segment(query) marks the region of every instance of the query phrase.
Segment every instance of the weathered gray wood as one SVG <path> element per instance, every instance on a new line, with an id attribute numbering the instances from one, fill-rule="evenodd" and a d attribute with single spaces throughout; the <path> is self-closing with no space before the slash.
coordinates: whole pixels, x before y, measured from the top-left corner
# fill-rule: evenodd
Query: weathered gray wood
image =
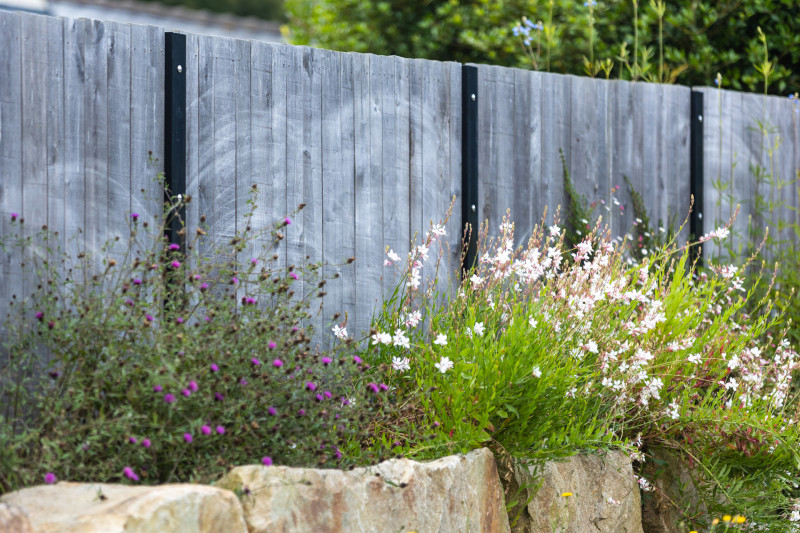
<path id="1" fill-rule="evenodd" d="M 354 204 L 355 236 L 355 261 L 356 306 L 359 311 L 354 318 L 354 334 L 360 335 L 369 331 L 371 315 L 364 309 L 372 309 L 378 304 L 381 287 L 382 263 L 384 255 L 383 244 L 377 237 L 376 232 L 380 230 L 377 223 L 377 218 L 382 216 L 380 168 L 380 114 L 373 121 L 373 113 L 378 114 L 380 101 L 372 102 L 370 88 L 379 64 L 372 68 L 370 63 L 374 56 L 366 55 L 355 55 L 353 59 L 354 103 L 354 170 L 355 200 Z M 377 157 L 379 161 L 373 166 L 372 157 Z"/>
<path id="2" fill-rule="evenodd" d="M 768 152 L 774 136 L 770 131 L 773 127 L 763 98 L 757 95 L 723 90 L 723 127 L 730 130 L 733 159 L 735 167 L 731 168 L 732 198 L 729 202 L 728 212 L 732 213 L 739 203 L 740 211 L 731 231 L 733 239 L 734 250 L 738 255 L 749 254 L 756 243 L 761 240 L 768 225 L 769 213 L 766 212 L 770 198 L 770 186 L 771 172 Z M 724 212 L 718 225 L 722 224 L 728 219 Z"/>
<path id="3" fill-rule="evenodd" d="M 690 184 L 690 148 L 689 141 L 691 90 L 681 86 L 664 86 L 664 103 L 662 113 L 662 119 L 666 129 L 664 150 L 669 174 L 667 183 L 668 189 L 668 214 L 666 223 L 654 229 L 663 235 L 661 228 L 667 229 L 671 227 L 676 230 L 687 218 L 689 210 Z M 684 243 L 688 235 L 688 223 L 679 237 L 678 242 Z"/>
<path id="4" fill-rule="evenodd" d="M 46 142 L 47 162 L 47 224 L 52 234 L 48 244 L 51 251 L 50 260 L 57 260 L 59 248 L 63 251 L 65 244 L 65 173 L 64 141 L 65 137 L 64 102 L 64 34 L 62 19 L 47 17 L 46 22 L 48 68 L 46 106 L 47 138 Z"/>
<path id="5" fill-rule="evenodd" d="M 287 74 L 286 93 L 286 209 L 292 213 L 305 198 L 304 186 L 305 182 L 303 173 L 304 151 L 304 107 L 311 94 L 306 95 L 304 90 L 310 89 L 304 81 L 309 75 L 304 69 L 304 57 L 309 53 L 306 48 L 290 47 L 287 51 L 286 76 Z M 288 266 L 302 264 L 304 255 L 303 239 L 304 235 L 304 216 L 302 212 L 293 217 L 293 225 L 287 232 L 287 247 L 286 254 Z M 297 294 L 304 294 L 304 281 L 302 277 L 293 283 L 293 288 Z"/>
<path id="6" fill-rule="evenodd" d="M 440 268 L 440 278 L 444 275 L 458 281 L 461 269 L 461 253 L 462 231 L 461 209 L 462 195 L 462 101 L 461 97 L 462 89 L 462 66 L 458 63 L 448 63 L 450 74 L 450 106 L 448 113 L 450 129 L 448 138 L 450 155 L 449 189 L 448 202 L 455 198 L 450 218 L 446 226 L 447 236 L 444 240 L 449 244 L 450 252 L 448 270 L 443 272 Z M 455 294 L 456 287 L 455 282 L 450 294 Z"/>
<path id="7" fill-rule="evenodd" d="M 662 94 L 658 85 L 654 84 L 637 84 L 638 93 L 640 97 L 642 117 L 640 134 L 641 138 L 641 147 L 642 173 L 638 180 L 634 181 L 638 191 L 642 196 L 647 207 L 651 224 L 656 225 L 663 223 L 664 213 L 661 200 L 664 196 L 664 188 L 662 170 L 659 159 L 661 135 L 664 126 L 661 122 Z M 633 243 L 638 248 L 640 243 Z M 634 223 L 638 225 L 638 221 L 634 219 Z M 632 216 L 639 217 L 634 212 Z"/>
<path id="8" fill-rule="evenodd" d="M 323 218 L 322 223 L 322 255 L 326 263 L 324 272 L 327 277 L 340 270 L 339 265 L 344 262 L 343 254 L 343 241 L 348 235 L 345 231 L 347 220 L 344 216 L 348 205 L 347 199 L 352 197 L 352 182 L 346 182 L 343 170 L 343 141 L 342 134 L 343 116 L 342 111 L 345 106 L 342 96 L 342 74 L 341 61 L 345 56 L 324 50 L 320 55 L 321 83 L 321 105 L 322 181 L 323 199 L 321 209 Z M 323 300 L 322 324 L 324 328 L 320 335 L 323 345 L 331 346 L 333 339 L 329 326 L 333 321 L 332 315 L 342 312 L 343 294 L 341 279 L 329 281 L 325 289 L 328 294 Z M 344 322 L 344 314 L 336 322 Z"/>
<path id="9" fill-rule="evenodd" d="M 125 257 L 125 243 L 129 235 L 129 220 L 131 193 L 131 70 L 130 25 L 108 22 L 105 26 L 107 48 L 105 52 L 107 67 L 107 144 L 108 167 L 107 222 L 104 238 L 114 243 L 109 250 L 108 256 L 118 261 Z"/>
<path id="10" fill-rule="evenodd" d="M 199 36 L 192 34 L 186 34 L 186 63 L 185 67 L 186 85 L 186 194 L 191 200 L 186 207 L 186 214 L 185 227 L 187 231 L 186 239 L 190 242 L 195 242 L 196 236 L 196 229 L 199 224 L 199 163 L 200 159 L 198 138 L 199 134 L 199 53 Z M 194 267 L 194 248 L 188 255 L 190 266 Z"/>
<path id="11" fill-rule="evenodd" d="M 5 239 L 9 238 L 19 230 L 19 219 L 12 221 L 12 213 L 24 216 L 23 207 L 22 132 L 22 116 L 23 110 L 20 78 L 22 53 L 21 49 L 22 35 L 19 15 L 0 11 L 0 59 L 0 176 L 0 236 Z M 9 311 L 12 298 L 18 293 L 22 283 L 21 253 L 16 252 L 2 255 L 0 266 L 4 282 L 0 284 L 0 332 L 3 332 L 3 324 Z"/>
<path id="12" fill-rule="evenodd" d="M 552 224 L 558 208 L 562 208 L 559 224 L 563 225 L 565 218 L 563 211 L 565 203 L 562 166 L 559 150 L 563 150 L 568 165 L 571 159 L 570 127 L 571 121 L 571 92 L 572 76 L 564 76 L 546 73 L 542 75 L 542 153 L 542 184 L 543 196 L 548 207 L 548 223 Z"/>
<path id="13" fill-rule="evenodd" d="M 355 54 L 341 54 L 341 84 L 339 125 L 341 133 L 340 161 L 341 169 L 341 186 L 343 191 L 337 223 L 340 227 L 340 262 L 356 256 L 355 225 L 355 111 L 354 100 L 357 80 L 354 75 L 354 66 L 356 59 Z M 342 307 L 338 311 L 348 318 L 348 331 L 351 337 L 358 339 L 369 332 L 356 330 L 353 318 L 359 314 L 356 302 L 356 290 L 355 265 L 351 264 L 340 269 L 341 277 L 332 282 L 340 287 L 342 302 Z M 360 314 L 367 314 L 363 309 Z"/>
<path id="14" fill-rule="evenodd" d="M 250 116 L 251 138 L 250 143 L 251 165 L 251 182 L 258 187 L 259 193 L 256 199 L 256 208 L 250 221 L 253 231 L 259 232 L 271 228 L 280 214 L 272 212 L 273 176 L 269 175 L 270 154 L 272 130 L 272 119 L 271 115 L 272 97 L 271 85 L 272 81 L 272 59 L 273 45 L 254 41 L 251 45 L 250 65 Z M 269 243 L 269 234 L 252 242 L 248 257 L 252 258 L 262 255 L 271 255 L 267 247 Z M 266 265 L 260 264 L 255 267 L 257 271 Z M 239 199 L 240 205 L 243 199 Z"/>
<path id="15" fill-rule="evenodd" d="M 775 238 L 783 246 L 793 246 L 793 236 L 794 232 L 790 225 L 793 218 L 793 203 L 796 186 L 793 179 L 794 169 L 794 142 L 793 135 L 794 131 L 792 104 L 787 98 L 770 97 L 768 101 L 770 118 L 775 128 L 774 143 L 773 188 L 771 192 L 771 201 L 775 207 L 775 211 L 770 222 L 771 227 L 775 228 L 776 233 Z"/>
<path id="16" fill-rule="evenodd" d="M 198 76 L 197 91 L 197 113 L 198 119 L 197 148 L 198 164 L 197 187 L 197 196 L 192 203 L 196 203 L 200 224 L 204 228 L 210 229 L 213 221 L 216 193 L 215 189 L 216 179 L 214 95 L 214 39 L 206 36 L 200 36 L 198 42 L 198 59 L 197 72 Z M 200 238 L 198 245 L 198 252 L 201 258 L 207 258 L 213 253 L 214 235 L 205 235 Z"/>
<path id="17" fill-rule="evenodd" d="M 234 192 L 235 218 L 232 222 L 238 236 L 252 231 L 252 220 L 250 220 L 251 206 L 250 202 L 253 182 L 251 170 L 252 151 L 251 144 L 251 41 L 237 40 L 234 43 L 234 59 L 233 63 L 235 86 L 235 151 L 234 155 L 235 167 L 235 182 L 231 187 Z M 236 261 L 244 271 L 239 277 L 243 280 L 254 256 L 254 251 L 251 247 L 237 254 Z M 247 288 L 241 282 L 237 287 L 237 302 L 246 295 Z"/>
<path id="18" fill-rule="evenodd" d="M 291 206 L 287 203 L 288 191 L 287 153 L 288 145 L 287 119 L 288 115 L 287 106 L 287 92 L 291 52 L 291 48 L 287 46 L 277 46 L 272 49 L 271 92 L 270 104 L 271 118 L 271 136 L 269 140 L 269 154 L 270 158 L 268 179 L 272 182 L 271 211 L 275 220 L 289 215 L 291 210 L 296 208 L 296 204 Z M 288 267 L 287 240 L 285 239 L 278 243 L 276 250 L 279 257 L 275 263 L 279 266 Z M 286 232 L 291 235 L 298 230 L 294 226 L 287 228 Z"/>
<path id="19" fill-rule="evenodd" d="M 420 228 L 425 227 L 423 202 L 424 192 L 423 168 L 424 163 L 423 132 L 424 117 L 423 100 L 426 64 L 424 60 L 409 60 L 409 170 L 410 174 L 409 187 L 409 194 L 411 199 L 409 209 L 409 216 L 412 228 Z"/>
<path id="20" fill-rule="evenodd" d="M 590 78 L 577 77 L 572 80 L 571 101 L 571 114 L 570 133 L 571 139 L 570 156 L 567 160 L 571 177 L 577 191 L 588 204 L 595 202 L 600 194 L 600 178 L 602 171 L 599 136 L 601 128 L 600 117 L 605 121 L 606 105 L 598 103 L 596 91 L 597 81 Z M 591 220 L 581 220 L 582 227 L 575 229 L 582 235 L 587 235 Z"/>

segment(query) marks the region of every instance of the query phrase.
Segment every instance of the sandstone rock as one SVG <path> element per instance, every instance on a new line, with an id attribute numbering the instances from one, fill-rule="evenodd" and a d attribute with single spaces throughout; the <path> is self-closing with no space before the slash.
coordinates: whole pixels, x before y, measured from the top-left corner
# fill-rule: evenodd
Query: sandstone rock
<path id="1" fill-rule="evenodd" d="M 123 485 L 61 482 L 54 485 L 36 486 L 7 494 L 0 498 L 4 503 L 21 508 L 26 512 L 36 533 L 131 533 L 204 532 L 247 533 L 240 503 L 233 493 L 213 487 L 187 484 L 148 487 Z"/>
<path id="2" fill-rule="evenodd" d="M 681 511 L 672 502 L 690 506 L 691 510 L 707 517 L 707 509 L 702 503 L 690 469 L 685 462 L 673 452 L 656 448 L 648 450 L 651 457 L 645 464 L 643 475 L 658 490 L 642 493 L 642 520 L 644 533 L 685 533 L 692 528 Z M 724 501 L 721 497 L 720 502 Z"/>
<path id="3" fill-rule="evenodd" d="M 216 485 L 233 490 L 246 490 L 242 502 L 249 533 L 305 532 L 326 533 L 347 532 L 410 532 L 427 533 L 508 532 L 509 527 L 502 491 L 493 455 L 486 448 L 461 456 L 450 456 L 427 463 L 421 463 L 405 459 L 394 459 L 372 467 L 344 471 L 280 467 L 246 466 L 234 468 Z"/>
<path id="4" fill-rule="evenodd" d="M 507 476 L 506 497 L 520 502 L 509 514 L 512 521 L 519 516 L 512 530 L 516 533 L 642 533 L 640 498 L 639 488 L 633 473 L 630 459 L 622 452 L 610 452 L 604 455 L 579 455 L 560 462 L 551 461 L 538 468 L 516 466 L 512 474 Z M 566 497 L 561 495 L 565 493 L 572 493 Z M 532 495 L 531 501 L 524 505 Z"/>
<path id="5" fill-rule="evenodd" d="M 34 531 L 27 514 L 22 508 L 8 503 L 0 503 L 0 533 L 34 533 Z"/>

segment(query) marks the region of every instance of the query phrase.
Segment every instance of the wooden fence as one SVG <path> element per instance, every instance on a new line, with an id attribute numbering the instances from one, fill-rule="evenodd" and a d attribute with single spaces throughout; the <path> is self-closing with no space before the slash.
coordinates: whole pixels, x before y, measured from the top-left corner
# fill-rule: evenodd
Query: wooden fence
<path id="1" fill-rule="evenodd" d="M 397 280 L 397 274 L 382 266 L 387 247 L 405 256 L 412 238 L 444 215 L 454 196 L 457 204 L 447 225 L 450 270 L 457 269 L 461 235 L 462 113 L 460 64 L 351 53 L 187 34 L 187 191 L 194 199 L 186 214 L 190 232 L 204 213 L 213 239 L 228 240 L 242 224 L 251 185 L 259 185 L 258 212 L 251 225 L 261 226 L 284 216 L 301 203 L 308 204 L 288 231 L 282 255 L 287 265 L 303 260 L 338 262 L 355 255 L 355 266 L 344 269 L 341 283 L 330 283 L 325 316 L 317 319 L 317 326 L 327 325 L 333 311 L 349 311 L 351 334 L 365 332 L 376 302 Z M 29 233 L 46 224 L 70 253 L 97 252 L 107 239 L 126 236 L 132 211 L 146 219 L 160 213 L 161 190 L 154 178 L 164 167 L 164 32 L 161 28 L 0 12 L 0 231 L 7 235 L 12 212 L 24 215 Z M 685 216 L 690 201 L 690 88 L 583 78 L 480 65 L 478 69 L 479 215 L 494 227 L 509 208 L 520 239 L 528 235 L 547 204 L 552 212 L 565 202 L 559 153 L 562 148 L 577 187 L 622 236 L 630 230 L 633 216 L 622 175 L 627 175 L 642 194 L 654 222 Z M 729 199 L 713 192 L 711 180 L 730 175 L 739 201 L 753 197 L 750 163 L 766 163 L 758 136 L 750 128 L 756 118 L 776 126 L 781 138 L 771 169 L 795 192 L 779 195 L 798 206 L 794 182 L 800 163 L 797 116 L 790 100 L 702 88 L 706 98 L 705 125 L 706 232 L 711 226 L 711 214 L 727 214 Z M 2 263 L 1 312 L 13 294 L 26 295 L 33 281 L 16 256 Z"/>

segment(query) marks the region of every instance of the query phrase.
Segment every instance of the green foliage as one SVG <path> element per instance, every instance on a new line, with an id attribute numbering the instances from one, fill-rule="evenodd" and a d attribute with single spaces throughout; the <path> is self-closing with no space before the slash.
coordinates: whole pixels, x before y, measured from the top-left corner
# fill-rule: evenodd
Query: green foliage
<path id="1" fill-rule="evenodd" d="M 341 50 L 520 67 L 533 65 L 540 70 L 576 74 L 681 83 L 687 85 L 709 85 L 719 71 L 732 88 L 754 91 L 762 89 L 763 77 L 756 65 L 763 65 L 763 53 L 758 28 L 762 29 L 772 50 L 778 51 L 769 57 L 773 76 L 769 91 L 780 95 L 800 88 L 800 25 L 794 0 L 731 0 L 715 1 L 677 0 L 673 2 L 613 0 L 589 7 L 571 0 L 471 2 L 450 1 L 444 2 L 349 0 L 286 0 L 291 42 Z M 542 27 L 531 31 L 529 46 L 512 29 L 524 17 Z"/>
<path id="2" fill-rule="evenodd" d="M 262 461 L 305 466 L 339 466 L 370 458 L 359 454 L 360 442 L 366 439 L 361 418 L 380 420 L 380 395 L 359 385 L 361 367 L 357 360 L 337 355 L 349 346 L 348 339 L 324 353 L 312 348 L 311 310 L 325 281 L 319 264 L 285 266 L 275 246 L 291 228 L 289 217 L 269 228 L 250 229 L 255 191 L 249 212 L 231 242 L 214 243 L 201 227 L 196 238 L 187 238 L 187 256 L 164 241 L 164 225 L 132 217 L 130 239 L 108 242 L 96 257 L 72 258 L 51 247 L 52 235 L 46 231 L 23 238 L 22 218 L 11 220 L 20 235 L 2 235 L 0 246 L 7 253 L 22 247 L 32 260 L 25 268 L 41 284 L 28 299 L 16 300 L 6 323 L 0 365 L 0 492 L 40 482 L 48 471 L 60 479 L 103 482 L 140 480 L 146 483 L 215 480 L 228 466 Z M 177 210 L 182 200 L 172 199 L 167 215 Z"/>
<path id="3" fill-rule="evenodd" d="M 800 359 L 785 337 L 768 301 L 760 314 L 748 314 L 748 300 L 757 293 L 747 292 L 726 271 L 692 279 L 687 248 L 654 249 L 644 262 L 630 266 L 608 237 L 595 229 L 572 249 L 565 248 L 563 230 L 537 227 L 529 241 L 516 248 L 511 221 L 506 217 L 497 239 L 487 239 L 486 227 L 481 233 L 480 262 L 465 278 L 456 293 L 440 292 L 412 281 L 424 272 L 435 237 L 414 249 L 400 284 L 374 321 L 372 343 L 364 357 L 379 366 L 391 366 L 388 381 L 396 400 L 415 415 L 385 426 L 405 453 L 422 459 L 489 445 L 501 456 L 528 459 L 534 464 L 587 450 L 617 447 L 627 450 L 640 462 L 651 448 L 664 447 L 676 451 L 695 470 L 704 508 L 710 512 L 733 509 L 767 527 L 782 523 L 780 513 L 794 504 L 790 491 L 799 459 L 800 430 L 796 425 L 797 398 L 787 394 L 792 372 L 797 369 Z M 705 519 L 692 510 L 696 502 L 679 499 L 676 503 L 696 525 Z M 408 427 L 429 427 L 434 433 L 422 440 L 409 435 Z M 774 499 L 758 496 L 767 486 Z"/>
<path id="4" fill-rule="evenodd" d="M 572 247 L 581 242 L 594 224 L 594 214 L 585 197 L 577 192 L 571 178 L 565 158 L 563 150 L 559 149 L 562 165 L 562 174 L 564 189 L 567 200 L 567 209 L 565 241 L 568 247 Z"/>

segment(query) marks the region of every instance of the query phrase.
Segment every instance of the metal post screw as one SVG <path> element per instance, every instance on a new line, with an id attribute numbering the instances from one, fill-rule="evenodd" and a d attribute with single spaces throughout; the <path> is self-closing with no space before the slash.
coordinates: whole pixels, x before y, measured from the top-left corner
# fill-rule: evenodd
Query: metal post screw
<path id="1" fill-rule="evenodd" d="M 698 121 L 701 122 L 703 121 L 703 117 L 702 115 L 698 115 Z"/>
<path id="2" fill-rule="evenodd" d="M 471 204 L 471 210 L 472 212 L 476 212 L 476 206 L 475 204 Z"/>
<path id="3" fill-rule="evenodd" d="M 182 73 L 183 69 L 181 65 L 178 65 L 177 67 L 177 71 L 178 73 Z"/>
<path id="4" fill-rule="evenodd" d="M 471 99 L 472 101 L 476 101 L 476 96 L 475 94 L 471 94 Z"/>

